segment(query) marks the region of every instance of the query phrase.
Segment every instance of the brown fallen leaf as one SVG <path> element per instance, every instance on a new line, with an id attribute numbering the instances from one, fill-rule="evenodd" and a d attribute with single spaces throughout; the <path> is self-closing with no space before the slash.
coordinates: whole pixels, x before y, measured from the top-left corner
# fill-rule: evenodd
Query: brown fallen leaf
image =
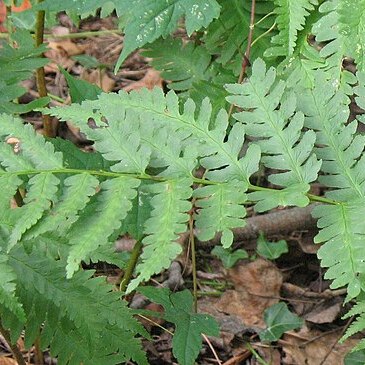
<path id="1" fill-rule="evenodd" d="M 285 356 L 282 363 L 287 365 L 291 364 L 300 365 L 343 365 L 346 354 L 357 344 L 359 340 L 353 339 L 349 339 L 340 344 L 338 342 L 340 334 L 339 332 L 333 333 L 326 333 L 315 330 L 310 330 L 304 327 L 298 332 L 288 332 L 284 334 L 282 343 Z"/>
<path id="2" fill-rule="evenodd" d="M 85 45 L 76 44 L 69 39 L 61 39 L 63 40 L 55 41 L 49 41 L 48 45 L 49 47 L 50 48 L 64 53 L 68 56 L 72 56 L 77 55 L 84 53 L 85 49 L 86 49 Z"/>
<path id="3" fill-rule="evenodd" d="M 144 77 L 140 80 L 130 84 L 123 89 L 128 92 L 134 90 L 138 90 L 144 88 L 151 90 L 155 87 L 158 87 L 162 88 L 163 86 L 163 80 L 160 76 L 160 73 L 156 70 L 152 68 L 148 69 Z"/>
<path id="4" fill-rule="evenodd" d="M 238 316 L 243 321 L 246 326 L 253 326 L 264 327 L 263 314 L 265 309 L 278 302 L 281 287 L 283 280 L 281 272 L 277 269 L 275 265 L 268 261 L 259 259 L 253 262 L 240 264 L 229 271 L 229 278 L 234 286 L 234 290 L 229 290 L 224 293 L 218 302 L 217 307 L 219 310 L 225 313 Z"/>
<path id="5" fill-rule="evenodd" d="M 98 86 L 105 92 L 109 92 L 112 91 L 115 85 L 115 80 L 109 77 L 105 70 L 95 69 L 93 70 L 84 70 L 81 75 L 81 79 L 82 79 Z"/>
<path id="6" fill-rule="evenodd" d="M 332 323 L 339 315 L 342 309 L 343 301 L 341 297 L 336 297 L 324 301 L 313 307 L 314 308 L 303 316 L 304 319 L 310 322 L 319 324 L 326 323 Z"/>

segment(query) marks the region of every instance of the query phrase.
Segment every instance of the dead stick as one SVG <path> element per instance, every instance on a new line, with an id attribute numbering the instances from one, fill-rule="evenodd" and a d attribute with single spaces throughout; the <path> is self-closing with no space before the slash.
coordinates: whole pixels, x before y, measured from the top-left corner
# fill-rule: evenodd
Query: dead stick
<path id="1" fill-rule="evenodd" d="M 246 219 L 246 226 L 242 228 L 237 228 L 233 229 L 234 239 L 235 242 L 252 240 L 257 238 L 261 232 L 266 236 L 270 236 L 278 234 L 284 234 L 295 231 L 303 231 L 312 229 L 316 227 L 316 220 L 311 215 L 311 211 L 316 204 L 312 204 L 304 208 L 293 208 L 282 210 L 277 210 L 271 213 L 266 213 L 268 214 L 254 216 Z M 220 243 L 221 233 L 217 233 L 214 238 L 206 242 L 209 245 L 216 245 Z M 184 242 L 188 237 L 189 233 L 187 232 L 181 235 L 180 242 Z M 194 234 L 196 235 L 198 231 L 194 230 Z"/>

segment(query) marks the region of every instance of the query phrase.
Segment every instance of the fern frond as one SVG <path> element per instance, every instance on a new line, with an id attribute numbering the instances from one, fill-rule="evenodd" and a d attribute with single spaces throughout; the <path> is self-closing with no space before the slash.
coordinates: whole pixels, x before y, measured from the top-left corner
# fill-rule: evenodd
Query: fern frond
<path id="1" fill-rule="evenodd" d="M 275 4 L 276 6 L 274 11 L 277 15 L 276 22 L 280 33 L 272 38 L 272 42 L 275 46 L 266 51 L 265 55 L 272 57 L 273 56 L 285 56 L 287 57 L 292 55 L 296 46 L 298 32 L 303 29 L 306 19 L 317 4 L 318 4 L 318 0 L 275 0 Z"/>
<path id="2" fill-rule="evenodd" d="M 28 255 L 21 249 L 12 250 L 9 263 L 17 275 L 19 286 L 18 294 L 30 319 L 25 327 L 28 336 L 27 343 L 31 344 L 39 333 L 40 328 L 43 322 L 44 326 L 41 332 L 42 347 L 51 346 L 51 353 L 59 356 L 59 363 L 64 364 L 72 364 L 81 361 L 85 364 L 106 363 L 114 364 L 119 361 L 137 360 L 141 364 L 148 364 L 141 349 L 139 340 L 133 337 L 139 333 L 146 334 L 142 326 L 134 319 L 125 302 L 120 300 L 120 294 L 112 291 L 112 287 L 105 283 L 105 277 L 91 278 L 93 271 L 85 271 L 76 273 L 71 280 L 63 280 L 64 263 L 60 261 L 54 261 L 45 257 L 39 252 Z M 125 338 L 129 346 L 124 346 L 124 341 L 120 342 L 121 338 Z M 114 337 L 119 336 L 119 343 Z"/>
<path id="3" fill-rule="evenodd" d="M 318 252 L 318 256 L 322 261 L 322 266 L 329 268 L 324 277 L 334 280 L 330 287 L 335 288 L 348 285 L 348 299 L 355 297 L 360 293 L 361 287 L 358 275 L 365 270 L 361 252 L 365 233 L 363 223 L 359 217 L 365 214 L 364 206 L 365 200 L 365 179 L 364 166 L 365 160 L 363 154 L 365 143 L 365 136 L 355 135 L 357 125 L 356 121 L 346 124 L 349 115 L 348 100 L 337 88 L 336 84 L 325 81 L 325 76 L 318 71 L 315 87 L 301 94 L 300 108 L 306 115 L 305 126 L 316 130 L 318 147 L 315 149 L 317 156 L 323 159 L 322 170 L 324 174 L 319 177 L 319 181 L 325 185 L 335 189 L 327 192 L 326 196 L 337 201 L 336 205 L 324 205 L 316 207 L 313 211 L 313 216 L 319 218 L 317 226 L 321 229 L 314 242 L 326 242 Z"/>
<path id="4" fill-rule="evenodd" d="M 217 18 L 220 12 L 220 7 L 216 0 L 196 0 L 192 1 L 180 0 L 159 0 L 145 3 L 143 0 L 137 0 L 130 4 L 125 8 L 130 10 L 126 16 L 125 36 L 123 50 L 117 62 L 116 68 L 117 70 L 129 54 L 136 49 L 154 41 L 160 37 L 166 38 L 169 35 L 176 29 L 178 20 L 185 15 L 185 24 L 187 32 L 189 36 L 195 31 L 208 26 L 214 18 Z"/>
<path id="5" fill-rule="evenodd" d="M 72 0 L 66 0 L 62 2 L 55 2 L 51 0 L 45 0 L 43 3 L 35 4 L 33 8 L 36 10 L 43 10 L 43 11 L 56 13 L 67 10 L 76 14 L 81 15 L 81 18 L 85 18 L 90 15 L 94 15 L 99 8 L 101 8 L 100 16 L 104 17 L 110 14 L 114 8 L 119 8 L 119 6 L 124 5 L 125 9 L 128 4 L 124 1 L 104 0 L 83 0 L 76 2 Z"/>
<path id="6" fill-rule="evenodd" d="M 45 44 L 39 47 L 34 47 L 34 39 L 29 31 L 22 29 L 17 29 L 12 35 L 12 42 L 16 47 L 11 46 L 9 42 L 0 41 L 1 52 L 0 57 L 0 67 L 1 71 L 0 78 L 0 87 L 1 91 L 0 100 L 0 113 L 6 112 L 10 114 L 13 113 L 27 113 L 35 108 L 45 106 L 49 101 L 49 97 L 40 98 L 27 104 L 20 104 L 13 101 L 21 96 L 26 92 L 26 88 L 19 85 L 21 81 L 25 80 L 32 76 L 34 69 L 44 66 L 48 63 L 47 58 L 41 57 L 41 53 L 46 50 Z"/>
<path id="7" fill-rule="evenodd" d="M 248 182 L 248 177 L 245 165 L 247 163 L 245 157 L 241 159 L 235 154 L 238 150 L 237 145 L 233 154 L 231 146 L 235 145 L 234 138 L 239 138 L 241 144 L 243 140 L 243 134 L 241 130 L 241 136 L 232 137 L 230 144 L 224 141 L 228 124 L 227 114 L 222 110 L 211 124 L 212 107 L 208 99 L 204 100 L 196 117 L 195 114 L 196 105 L 190 99 L 185 103 L 183 112 L 180 113 L 178 97 L 171 91 L 165 97 L 161 89 L 155 88 L 152 92 L 145 90 L 128 94 L 122 90 L 117 94 L 101 94 L 98 100 L 86 102 L 81 105 L 72 105 L 66 108 L 53 108 L 45 112 L 57 116 L 63 120 L 71 120 L 87 134 L 95 138 L 100 129 L 94 129 L 91 133 L 85 125 L 85 121 L 90 117 L 95 117 L 102 125 L 101 116 L 116 123 L 125 117 L 121 118 L 125 113 L 149 120 L 148 126 L 152 129 L 157 130 L 163 128 L 177 136 L 180 140 L 184 140 L 186 144 L 196 149 L 198 157 L 210 156 L 206 161 L 214 165 L 215 172 L 210 172 L 211 176 L 215 175 L 214 179 L 221 181 L 228 181 L 235 179 Z M 259 159 L 259 151 L 255 149 L 255 160 Z M 164 145 L 165 141 L 156 141 Z"/>
<path id="8" fill-rule="evenodd" d="M 25 322 L 25 315 L 24 310 L 15 293 L 16 289 L 16 285 L 15 283 L 16 279 L 16 275 L 12 268 L 8 263 L 8 258 L 4 255 L 0 255 L 0 305 L 5 307 L 15 315 L 20 322 Z"/>
<path id="9" fill-rule="evenodd" d="M 243 108 L 242 112 L 236 113 L 234 117 L 245 124 L 245 129 L 247 134 L 258 139 L 254 142 L 259 145 L 264 155 L 262 159 L 263 164 L 269 168 L 279 170 L 279 173 L 269 175 L 269 182 L 288 188 L 294 185 L 301 188 L 296 200 L 291 193 L 291 198 L 285 205 L 291 203 L 301 206 L 308 204 L 309 200 L 305 195 L 309 188 L 309 183 L 316 180 L 321 163 L 312 152 L 316 137 L 314 131 L 301 132 L 304 124 L 304 114 L 295 111 L 296 107 L 296 97 L 292 94 L 284 94 L 285 85 L 282 81 L 276 82 L 276 71 L 272 68 L 266 71 L 265 63 L 259 58 L 253 65 L 252 75 L 248 81 L 242 85 L 235 84 L 227 86 L 227 90 L 234 95 L 228 97 L 229 101 Z M 270 200 L 274 199 L 274 195 L 268 194 L 263 191 L 251 195 L 255 199 L 264 200 L 266 196 Z M 281 200 L 286 195 L 280 194 Z"/>
<path id="10" fill-rule="evenodd" d="M 97 194 L 95 203 L 93 206 L 93 214 L 83 214 L 71 228 L 67 235 L 70 246 L 70 252 L 67 261 L 67 276 L 71 277 L 74 272 L 78 270 L 80 262 L 89 254 L 94 250 L 100 246 L 108 243 L 108 238 L 116 229 L 120 228 L 122 220 L 126 217 L 127 213 L 132 207 L 131 201 L 136 195 L 136 189 L 139 184 L 139 180 L 127 177 L 120 177 L 108 180 L 100 184 L 100 192 Z"/>
<path id="11" fill-rule="evenodd" d="M 191 204 L 187 199 L 191 198 L 192 192 L 191 186 L 192 184 L 192 179 L 182 179 L 151 185 L 151 191 L 155 194 L 150 202 L 153 209 L 150 217 L 145 224 L 145 232 L 147 235 L 143 240 L 143 252 L 141 256 L 142 262 L 136 266 L 137 277 L 131 281 L 126 292 L 131 292 L 143 281 L 149 279 L 152 275 L 160 272 L 170 266 L 171 262 L 182 250 L 181 245 L 175 242 L 178 238 L 178 234 L 186 231 L 186 224 L 189 218 L 188 212 L 191 208 Z"/>

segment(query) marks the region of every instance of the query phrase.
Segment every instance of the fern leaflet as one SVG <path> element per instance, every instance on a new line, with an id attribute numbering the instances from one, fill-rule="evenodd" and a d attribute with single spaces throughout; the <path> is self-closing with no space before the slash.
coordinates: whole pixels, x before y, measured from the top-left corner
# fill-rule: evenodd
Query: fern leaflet
<path id="1" fill-rule="evenodd" d="M 276 21 L 280 33 L 272 38 L 272 43 L 276 45 L 266 51 L 265 55 L 272 57 L 273 56 L 290 56 L 293 54 L 296 44 L 298 32 L 303 29 L 306 19 L 314 8 L 317 4 L 319 0 L 275 0 L 276 7 L 274 11 L 278 14 Z"/>
<path id="2" fill-rule="evenodd" d="M 270 191 L 261 190 L 250 195 L 253 199 L 264 201 L 256 207 L 259 211 L 270 209 L 282 203 L 304 206 L 310 202 L 305 195 L 309 188 L 309 183 L 316 180 L 321 163 L 312 152 L 316 137 L 314 131 L 301 132 L 304 122 L 304 115 L 300 112 L 295 112 L 296 106 L 296 99 L 293 93 L 284 94 L 285 83 L 281 81 L 276 82 L 276 71 L 272 68 L 267 70 L 264 62 L 258 58 L 253 65 L 251 78 L 243 85 L 236 84 L 227 86 L 227 90 L 235 95 L 227 97 L 229 101 L 243 108 L 243 111 L 235 114 L 235 118 L 245 124 L 246 133 L 258 139 L 255 143 L 259 145 L 264 155 L 262 159 L 263 164 L 269 168 L 278 170 L 283 172 L 269 175 L 269 181 L 274 184 L 283 186 L 289 190 L 280 191 L 275 194 Z M 292 189 L 294 185 L 297 192 L 295 199 Z"/>

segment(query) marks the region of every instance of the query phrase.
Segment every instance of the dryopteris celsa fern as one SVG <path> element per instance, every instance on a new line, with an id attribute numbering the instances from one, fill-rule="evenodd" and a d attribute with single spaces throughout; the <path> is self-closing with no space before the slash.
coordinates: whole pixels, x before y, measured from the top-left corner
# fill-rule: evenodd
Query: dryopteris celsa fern
<path id="1" fill-rule="evenodd" d="M 165 98 L 160 90 L 156 89 L 151 93 L 147 92 L 127 94 L 123 92 L 113 95 L 101 95 L 99 100 L 85 102 L 80 106 L 74 105 L 67 108 L 52 108 L 50 113 L 71 121 L 89 138 L 95 141 L 95 148 L 107 159 L 113 161 L 122 161 L 112 165 L 110 170 L 124 173 L 135 174 L 143 178 L 149 178 L 145 171 L 148 165 L 162 170 L 155 178 L 169 181 L 157 183 L 149 190 L 155 197 L 151 199 L 152 213 L 145 223 L 147 237 L 143 241 L 145 248 L 142 258 L 142 263 L 136 268 L 141 276 L 131 283 L 129 291 L 141 281 L 169 266 L 170 261 L 181 251 L 180 245 L 171 242 L 177 238 L 176 234 L 184 231 L 191 205 L 186 202 L 191 196 L 192 172 L 197 166 L 197 156 L 201 159 L 200 164 L 209 170 L 206 174 L 207 178 L 217 182 L 222 182 L 221 192 L 227 191 L 221 196 L 222 210 L 227 209 L 218 224 L 215 217 L 202 213 L 196 216 L 198 226 L 213 227 L 207 235 L 206 229 L 200 232 L 205 239 L 212 238 L 217 230 L 225 231 L 224 238 L 225 245 L 229 245 L 234 237 L 226 231 L 244 223 L 240 218 L 244 216 L 244 211 L 237 205 L 245 200 L 244 196 L 237 202 L 232 202 L 226 192 L 235 190 L 237 185 L 236 180 L 241 181 L 241 192 L 247 190 L 249 176 L 256 171 L 259 157 L 259 150 L 256 145 L 249 148 L 244 158 L 238 158 L 243 141 L 243 131 L 240 124 L 235 125 L 232 137 L 225 141 L 226 130 L 228 126 L 227 114 L 222 111 L 217 117 L 213 126 L 210 126 L 211 107 L 207 99 L 203 103 L 196 118 L 194 114 L 195 107 L 191 100 L 185 104 L 184 111 L 180 113 L 177 99 L 175 93 L 169 93 Z M 201 188 L 196 191 L 203 199 L 216 199 L 214 193 Z M 92 117 L 98 127 L 92 130 L 85 121 Z"/>
<path id="2" fill-rule="evenodd" d="M 103 171 L 69 168 L 62 160 L 62 154 L 54 151 L 52 144 L 33 132 L 30 126 L 23 127 L 20 121 L 6 116 L 2 117 L 1 134 L 6 142 L 8 135 L 19 139 L 20 151 L 16 155 L 10 145 L 3 143 L 6 153 L 0 157 L 2 165 L 8 170 L 1 173 L 1 178 L 5 179 L 16 175 L 26 180 L 14 180 L 12 189 L 5 198 L 9 199 L 18 187 L 25 183 L 26 193 L 23 206 L 9 212 L 15 223 L 10 231 L 6 248 L 9 252 L 17 242 L 33 240 L 45 233 L 55 231 L 67 240 L 69 247 L 67 254 L 67 276 L 71 277 L 78 268 L 79 263 L 100 246 L 109 245 L 109 239 L 119 231 L 130 231 L 123 224 L 133 206 L 142 202 L 135 200 L 140 180 L 152 180 L 152 185 L 142 188 L 149 194 L 150 214 L 144 222 L 142 262 L 137 266 L 138 277 L 130 284 L 129 291 L 143 280 L 167 267 L 182 249 L 174 241 L 186 228 L 192 195 L 193 171 L 200 165 L 207 169 L 206 178 L 212 185 L 211 189 L 200 188 L 196 190 L 197 204 L 202 206 L 202 213 L 196 216 L 197 225 L 212 228 L 200 230 L 204 239 L 212 238 L 216 231 L 222 230 L 224 245 L 228 247 L 234 237 L 227 230 L 243 225 L 244 210 L 241 205 L 245 200 L 250 175 L 257 170 L 260 151 L 256 145 L 249 147 L 244 157 L 239 157 L 244 135 L 241 123 L 234 125 L 231 137 L 225 140 L 228 121 L 225 111 L 220 112 L 215 121 L 211 123 L 211 107 L 208 100 L 204 101 L 197 116 L 194 105 L 190 99 L 180 113 L 177 96 L 171 92 L 165 97 L 161 91 L 156 89 L 152 93 L 145 91 L 141 93 L 102 95 L 98 100 L 68 107 L 51 109 L 49 113 L 72 121 L 89 138 L 95 142 L 95 147 L 104 158 L 110 161 L 110 170 Z M 221 208 L 221 215 L 217 222 L 216 217 L 204 213 L 205 205 L 207 210 L 218 198 Z M 237 202 L 229 197 L 231 192 L 238 189 L 241 195 Z M 10 159 L 15 157 L 22 163 L 13 165 Z M 88 122 L 92 117 L 95 127 L 90 127 Z M 46 153 L 49 157 L 42 159 L 41 155 Z M 166 139 L 166 134 L 172 137 Z"/>
<path id="3" fill-rule="evenodd" d="M 128 292 L 166 267 L 182 250 L 176 242 L 179 233 L 185 231 L 193 201 L 197 210 L 194 218 L 200 239 L 208 240 L 221 230 L 223 246 L 228 247 L 233 239 L 230 229 L 244 225 L 246 191 L 251 190 L 249 198 L 256 203 L 255 210 L 264 211 L 280 205 L 307 206 L 309 198 L 327 203 L 314 209 L 320 231 L 315 241 L 324 243 L 319 252 L 323 267 L 328 267 L 326 277 L 333 280 L 332 288 L 348 285 L 348 299 L 358 297 L 363 290 L 364 257 L 362 247 L 365 231 L 363 220 L 365 175 L 363 152 L 365 141 L 363 136 L 356 134 L 357 122 L 347 123 L 349 98 L 318 70 L 314 87 L 293 89 L 277 77 L 274 68 L 267 69 L 263 60 L 257 60 L 253 65 L 251 78 L 242 85 L 227 85 L 227 91 L 234 94 L 227 99 L 242 108 L 234 115 L 237 121 L 229 130 L 227 113 L 221 110 L 212 121 L 210 103 L 205 99 L 197 112 L 194 102 L 188 100 L 182 108 L 174 91 L 166 95 L 160 90 L 113 94 L 101 94 L 98 99 L 60 108 L 53 108 L 44 112 L 74 123 L 94 143 L 99 155 L 107 161 L 102 169 L 78 168 L 60 152 L 65 148 L 56 142 L 55 147 L 17 119 L 4 115 L 0 117 L 1 155 L 0 180 L 7 188 L 0 192 L 1 204 L 6 208 L 1 214 L 1 248 L 10 255 L 27 255 L 23 247 L 34 251 L 46 234 L 58 234 L 59 257 L 57 268 L 67 273 L 69 285 L 81 275 L 91 275 L 77 271 L 80 262 L 92 258 L 122 232 L 128 232 L 143 242 L 143 252 L 136 270 L 137 276 L 128 286 Z M 17 290 L 7 290 L 6 295 L 12 298 L 11 305 L 4 307 L 7 317 L 21 324 L 21 314 L 17 304 L 22 303 L 27 316 L 32 313 L 33 303 L 26 308 L 27 299 L 20 295 L 19 273 L 8 259 L 14 273 L 9 269 L 4 281 L 17 284 Z M 257 187 L 251 184 L 250 177 L 258 169 L 259 160 L 270 170 L 269 181 L 281 188 L 276 190 Z M 320 182 L 331 189 L 323 199 L 308 195 L 309 184 L 318 178 Z M 24 205 L 11 210 L 9 203 L 17 188 L 25 189 Z M 364 94 L 363 77 L 359 73 L 356 91 L 360 99 Z M 17 149 L 6 143 L 9 136 L 20 140 Z M 206 170 L 203 178 L 194 178 L 194 172 L 200 166 Z M 242 154 L 245 133 L 253 139 Z M 66 315 L 66 327 L 76 319 Z M 193 182 L 202 185 L 192 190 Z M 129 333 L 130 341 L 138 331 Z M 361 316 L 356 328 L 363 325 Z M 44 289 L 36 287 L 39 293 L 44 294 Z M 76 334 L 79 323 L 74 323 Z M 138 216 L 138 223 L 132 223 Z"/>

